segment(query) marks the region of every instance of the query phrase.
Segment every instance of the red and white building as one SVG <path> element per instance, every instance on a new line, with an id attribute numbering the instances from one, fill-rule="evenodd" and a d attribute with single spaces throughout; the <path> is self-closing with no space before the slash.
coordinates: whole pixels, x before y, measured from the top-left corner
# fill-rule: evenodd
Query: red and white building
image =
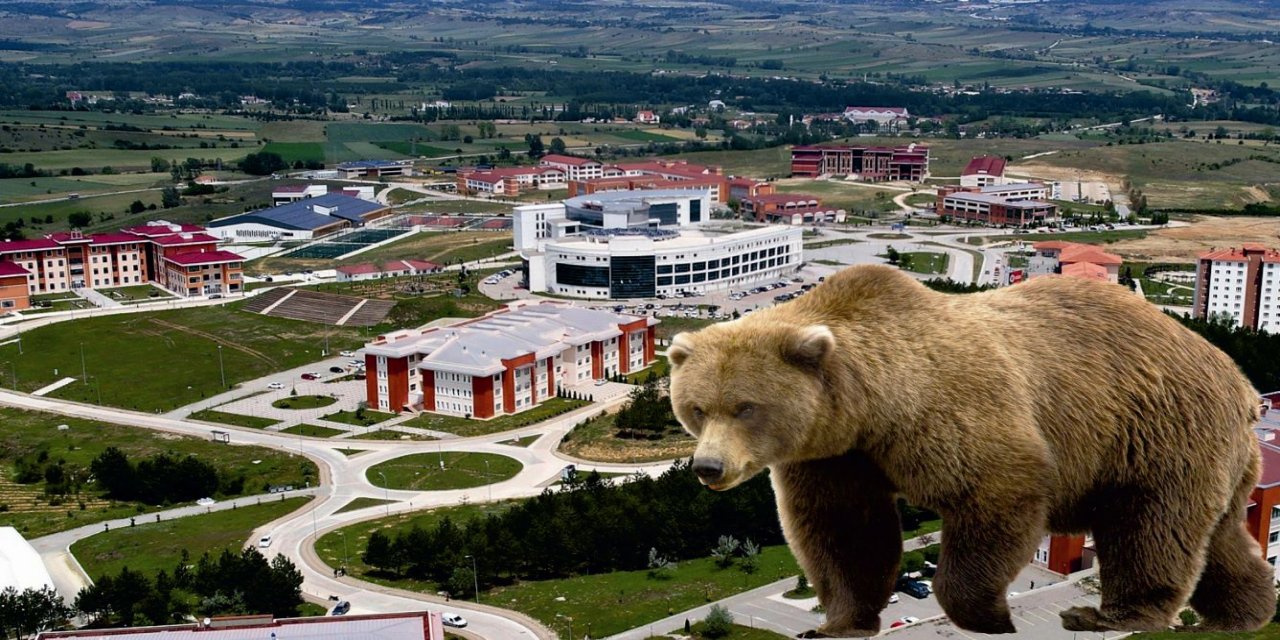
<path id="1" fill-rule="evenodd" d="M 1280 333 L 1280 252 L 1257 243 L 1247 243 L 1239 248 L 1218 249 L 1201 254 L 1197 264 L 1193 306 L 1193 315 L 1198 318 L 1217 317 L 1230 319 L 1235 325 L 1270 333 Z"/>
<path id="2" fill-rule="evenodd" d="M 743 198 L 741 202 L 742 212 L 757 222 L 781 223 L 795 225 L 800 225 L 818 222 L 843 222 L 846 218 L 846 211 L 823 205 L 820 198 L 812 195 L 792 193 L 776 193 Z"/>
<path id="3" fill-rule="evenodd" d="M 905 107 L 877 107 L 847 106 L 843 113 L 843 117 L 851 122 L 860 123 L 871 121 L 883 127 L 905 123 L 911 115 Z"/>
<path id="4" fill-rule="evenodd" d="M 960 182 L 961 187 L 983 187 L 1006 184 L 1005 174 L 1006 164 L 1005 158 L 997 156 L 979 156 L 971 159 L 961 173 Z"/>
<path id="5" fill-rule="evenodd" d="M 52 233 L 42 239 L 0 242 L 0 263 L 12 263 L 26 271 L 28 294 L 68 291 L 81 288 L 108 288 L 153 282 L 181 296 L 238 293 L 242 291 L 242 256 L 217 249 L 218 239 L 205 233 L 199 226 L 154 222 L 111 233 L 86 235 L 78 231 Z"/>
<path id="6" fill-rule="evenodd" d="M 515 196 L 530 189 L 550 189 L 563 188 L 566 183 L 566 172 L 560 168 L 539 166 L 540 167 L 521 167 L 499 168 L 488 170 L 460 171 L 457 178 L 459 192 L 470 194 L 489 194 L 501 196 Z"/>
<path id="7" fill-rule="evenodd" d="M 351 281 L 359 281 L 384 278 L 420 275 L 435 273 L 442 271 L 443 267 L 435 263 L 414 259 L 404 259 L 387 262 L 381 265 L 366 263 L 340 266 L 336 268 L 336 281 L 342 282 Z"/>
<path id="8" fill-rule="evenodd" d="M 1117 283 L 1123 260 L 1120 256 L 1108 253 L 1094 245 L 1055 240 L 1033 243 L 1035 255 L 1028 261 L 1028 277 L 1032 278 L 1053 273 L 1058 273 L 1067 276 L 1113 283 Z"/>
<path id="9" fill-rule="evenodd" d="M 274 619 L 270 614 L 221 617 L 199 622 L 157 626 L 44 632 L 38 636 L 38 640 L 69 638 L 84 640 L 264 640 L 275 639 L 366 638 L 381 640 L 443 640 L 445 636 L 440 612 L 417 612 L 359 615 L 319 616 L 300 618 Z"/>
<path id="10" fill-rule="evenodd" d="M 793 177 L 816 177 L 824 175 L 849 175 L 861 180 L 873 182 L 890 181 L 923 181 L 929 174 L 929 147 L 913 143 L 902 147 L 855 146 L 793 146 L 791 172 Z"/>
<path id="11" fill-rule="evenodd" d="M 643 110 L 638 111 L 634 121 L 640 124 L 660 124 L 660 116 L 652 110 Z"/>
<path id="12" fill-rule="evenodd" d="M 23 310 L 30 307 L 29 295 L 30 295 L 28 280 L 30 273 L 24 268 L 12 262 L 0 262 L 0 314 Z"/>
<path id="13" fill-rule="evenodd" d="M 1058 216 L 1058 205 L 1047 200 L 1050 189 L 1041 183 L 1024 183 L 986 186 L 982 187 L 941 187 L 937 193 L 936 209 L 937 215 L 950 217 L 955 220 L 973 222 L 995 226 L 1011 226 L 1020 227 L 1033 226 L 1055 220 Z"/>
<path id="14" fill-rule="evenodd" d="M 655 359 L 655 328 L 658 320 L 584 308 L 561 302 L 517 303 L 485 316 L 446 327 L 399 331 L 380 336 L 361 350 L 366 362 L 367 403 L 371 409 L 398 412 L 409 409 L 482 419 L 525 411 L 556 395 L 558 389 L 646 369 Z"/>
<path id="15" fill-rule="evenodd" d="M 566 180 L 586 180 L 604 177 L 604 165 L 595 159 L 559 154 L 549 154 L 542 157 L 539 162 L 539 166 L 558 169 L 564 171 Z"/>

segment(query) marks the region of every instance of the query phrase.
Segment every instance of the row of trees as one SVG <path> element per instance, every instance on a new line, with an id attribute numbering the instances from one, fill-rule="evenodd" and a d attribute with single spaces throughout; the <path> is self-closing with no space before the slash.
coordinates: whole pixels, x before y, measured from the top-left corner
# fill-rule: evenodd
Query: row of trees
<path id="1" fill-rule="evenodd" d="M 246 548 L 237 553 L 227 550 L 215 557 L 206 552 L 193 567 L 186 551 L 171 573 L 161 569 L 152 579 L 125 566 L 118 574 L 97 576 L 93 585 L 82 590 L 76 598 L 75 609 L 101 626 L 128 626 L 182 622 L 190 615 L 206 616 L 269 613 L 277 617 L 298 616 L 298 607 L 302 604 L 301 591 L 302 575 L 285 555 L 279 554 L 269 562 L 256 549 Z"/>
<path id="2" fill-rule="evenodd" d="M 114 447 L 109 447 L 92 461 L 90 469 L 97 484 L 109 497 L 117 500 L 136 501 L 155 505 L 189 501 L 216 495 L 238 494 L 243 491 L 245 479 L 242 474 L 223 473 L 216 467 L 193 456 L 180 457 L 165 452 L 134 463 L 125 453 Z"/>
<path id="3" fill-rule="evenodd" d="M 38 589 L 28 588 L 20 592 L 12 586 L 0 591 L 0 638 L 18 638 L 29 637 L 43 631 L 59 627 L 74 614 L 72 610 L 52 588 L 46 587 Z"/>

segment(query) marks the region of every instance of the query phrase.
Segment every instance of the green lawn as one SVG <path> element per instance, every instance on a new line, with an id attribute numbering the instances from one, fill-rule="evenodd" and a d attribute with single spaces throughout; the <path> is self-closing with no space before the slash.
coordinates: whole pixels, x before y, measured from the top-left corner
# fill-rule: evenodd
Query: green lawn
<path id="1" fill-rule="evenodd" d="M 1280 640 L 1280 624 L 1273 623 L 1256 632 L 1207 632 L 1171 631 L 1135 634 L 1133 638 L 1143 640 Z"/>
<path id="2" fill-rule="evenodd" d="M 261 504 L 250 504 L 230 510 L 154 522 L 154 518 L 138 517 L 138 526 L 118 528 L 80 540 L 72 545 L 71 550 L 91 578 L 117 573 L 125 566 L 151 576 L 162 569 L 171 573 L 185 549 L 194 562 L 206 551 L 216 556 L 224 549 L 237 551 L 244 546 L 255 528 L 284 516 L 302 507 L 310 498 L 295 497 L 291 498 L 263 500 Z"/>
<path id="3" fill-rule="evenodd" d="M 363 449 L 339 448 L 334 450 L 337 451 L 345 456 L 350 457 L 365 453 L 370 450 Z"/>
<path id="4" fill-rule="evenodd" d="M 804 249 L 809 250 L 819 249 L 845 245 L 857 244 L 863 241 L 851 238 L 838 238 L 836 239 L 818 241 L 804 244 Z"/>
<path id="5" fill-rule="evenodd" d="M 1127 240 L 1142 239 L 1150 232 L 1144 229 L 1125 229 L 1123 230 L 1091 231 L 1080 231 L 1046 234 L 1010 235 L 989 236 L 971 239 L 971 244 L 984 244 L 1012 240 L 1020 240 L 1030 242 L 1036 242 L 1053 240 L 1095 244 L 1108 244 Z"/>
<path id="6" fill-rule="evenodd" d="M 195 420 L 199 420 L 249 428 L 260 429 L 276 425 L 280 422 L 273 419 L 218 411 L 213 409 L 207 409 L 192 413 L 189 417 Z"/>
<path id="7" fill-rule="evenodd" d="M 411 530 L 415 526 L 428 530 L 446 515 L 456 522 L 461 522 L 477 516 L 505 511 L 514 503 L 510 501 L 493 503 L 477 503 L 414 512 L 410 514 L 398 514 L 371 521 L 364 521 L 334 530 L 322 536 L 315 546 L 318 555 L 332 566 L 347 565 L 349 575 L 381 584 L 400 586 L 406 582 L 412 583 L 421 590 L 426 590 L 426 583 L 415 581 L 399 581 L 382 579 L 367 575 L 371 568 L 360 560 L 366 546 L 369 533 L 380 530 L 392 537 L 399 532 Z M 344 549 L 344 538 L 349 546 Z"/>
<path id="8" fill-rule="evenodd" d="M 300 396 L 291 396 L 277 400 L 272 403 L 272 407 L 283 409 L 301 410 L 314 409 L 328 406 L 338 402 L 335 397 L 315 395 L 304 395 Z"/>
<path id="9" fill-rule="evenodd" d="M 543 434 L 533 434 L 535 435 L 525 436 L 517 439 L 500 442 L 500 444 L 505 444 L 518 447 L 527 448 L 534 442 L 541 438 Z"/>
<path id="10" fill-rule="evenodd" d="M 282 430 L 280 432 L 290 434 L 321 438 L 327 438 L 342 434 L 347 432 L 338 429 L 303 423 L 305 424 L 295 425 Z"/>
<path id="11" fill-rule="evenodd" d="M 353 439 L 366 440 L 386 440 L 399 441 L 403 440 L 420 441 L 430 441 L 440 439 L 431 436 L 407 433 L 391 429 L 376 428 L 354 436 Z"/>
<path id="12" fill-rule="evenodd" d="M 52 461 L 63 461 L 65 470 L 70 474 L 86 473 L 92 461 L 108 447 L 117 447 L 135 461 L 167 451 L 177 455 L 196 455 L 233 474 L 243 474 L 245 480 L 241 495 L 264 492 L 266 486 L 289 484 L 301 486 L 319 475 L 314 463 L 289 453 L 249 446 L 231 446 L 203 439 L 35 412 L 0 407 L 0 422 L 3 426 L 4 442 L 0 447 L 0 505 L 7 505 L 7 511 L 0 512 L 0 525 L 14 526 L 29 538 L 101 521 L 159 509 L 138 504 L 110 501 L 99 498 L 95 484 L 86 484 L 79 495 L 52 499 L 44 495 L 45 483 L 19 484 L 14 481 L 17 459 L 37 460 L 42 454 Z M 68 429 L 58 430 L 59 425 L 66 425 Z"/>
<path id="13" fill-rule="evenodd" d="M 523 465 L 514 459 L 502 455 L 471 452 L 450 452 L 446 453 L 422 453 L 405 456 L 375 465 L 366 472 L 366 476 L 375 486 L 397 490 L 429 491 L 472 488 L 500 482 L 512 478 L 522 470 Z"/>
<path id="14" fill-rule="evenodd" d="M 715 323 L 718 321 L 701 318 L 671 317 L 664 317 L 656 327 L 656 338 L 660 340 L 669 340 L 679 333 L 687 331 L 695 331 Z"/>
<path id="15" fill-rule="evenodd" d="M 88 318 L 60 323 L 27 331 L 23 335 L 24 354 L 18 355 L 16 344 L 0 346 L 0 361 L 16 364 L 20 390 L 29 392 L 68 376 L 79 380 L 52 393 L 56 398 L 103 404 L 142 411 L 169 410 L 221 393 L 223 374 L 229 386 L 318 360 L 326 334 L 332 351 L 357 348 L 365 341 L 361 331 L 239 312 L 239 301 L 228 305 Z M 81 380 L 82 372 L 89 375 L 87 382 Z"/>
<path id="16" fill-rule="evenodd" d="M 396 417 L 395 414 L 381 412 L 370 410 L 365 410 L 362 417 L 358 417 L 356 411 L 345 411 L 345 410 L 323 416 L 322 419 L 330 421 L 353 425 L 366 427 L 374 425 Z"/>
<path id="17" fill-rule="evenodd" d="M 413 427 L 450 433 L 463 437 L 468 437 L 501 432 L 537 423 L 587 405 L 585 401 L 562 398 L 551 398 L 533 408 L 514 415 L 503 415 L 487 420 L 480 420 L 437 414 L 425 413 L 403 423 L 402 426 Z"/>
<path id="18" fill-rule="evenodd" d="M 948 262 L 947 254 L 928 252 L 906 252 L 901 254 L 901 268 L 917 273 L 932 274 L 941 274 L 946 273 Z"/>
<path id="19" fill-rule="evenodd" d="M 277 153 L 285 162 L 292 164 L 297 161 L 308 162 L 325 162 L 325 151 L 323 143 L 311 142 L 270 142 L 262 148 L 262 152 Z"/>
<path id="20" fill-rule="evenodd" d="M 99 291 L 109 297 L 125 304 L 163 300 L 173 298 L 173 294 L 153 285 L 147 284 L 105 289 Z"/>
<path id="21" fill-rule="evenodd" d="M 643 370 L 625 375 L 627 383 L 635 385 L 642 384 L 648 380 L 652 374 L 660 378 L 668 376 L 670 372 L 670 366 L 666 356 L 657 356 L 654 362 L 647 368 Z"/>
<path id="22" fill-rule="evenodd" d="M 335 513 L 340 513 L 381 505 L 394 503 L 397 501 L 377 498 L 363 497 L 359 497 L 352 500 L 335 511 Z"/>
<path id="23" fill-rule="evenodd" d="M 581 459 L 617 463 L 641 463 L 689 457 L 694 451 L 696 440 L 682 430 L 669 430 L 660 440 L 638 440 L 615 437 L 614 414 L 604 414 L 576 427 L 565 436 L 559 446 L 561 452 Z"/>

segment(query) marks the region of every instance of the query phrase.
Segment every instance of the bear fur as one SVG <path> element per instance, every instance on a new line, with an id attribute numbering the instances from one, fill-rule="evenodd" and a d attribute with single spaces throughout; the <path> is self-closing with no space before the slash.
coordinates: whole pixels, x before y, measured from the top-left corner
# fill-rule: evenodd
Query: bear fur
<path id="1" fill-rule="evenodd" d="M 986 633 L 1015 632 L 1005 597 L 1008 585 L 1031 559 L 1044 533 L 1093 533 L 1100 567 L 1101 608 L 1075 607 L 1061 613 L 1064 628 L 1080 631 L 1152 631 L 1167 629 L 1186 602 L 1196 609 L 1206 630 L 1257 630 L 1275 613 L 1274 573 L 1245 527 L 1245 506 L 1260 474 L 1259 446 L 1251 429 L 1258 418 L 1259 396 L 1228 356 L 1122 286 L 1051 276 L 989 292 L 953 296 L 932 291 L 894 268 L 861 265 L 836 274 L 802 298 L 675 338 L 669 349 L 673 411 L 698 442 L 692 469 L 713 490 L 727 490 L 769 467 L 785 537 L 827 610 L 827 621 L 809 637 L 875 635 L 897 575 L 902 543 L 895 497 L 940 512 L 945 526 L 934 591 L 947 616 L 962 629 Z"/>

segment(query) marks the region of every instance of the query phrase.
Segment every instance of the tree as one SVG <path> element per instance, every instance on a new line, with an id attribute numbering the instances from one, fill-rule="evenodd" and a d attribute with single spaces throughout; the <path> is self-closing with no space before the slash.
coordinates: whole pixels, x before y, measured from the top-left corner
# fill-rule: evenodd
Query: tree
<path id="1" fill-rule="evenodd" d="M 134 200 L 130 205 L 129 210 L 131 214 L 137 214 L 142 212 L 146 210 L 146 205 L 139 200 Z"/>
<path id="2" fill-rule="evenodd" d="M 707 638 L 716 639 L 726 637 L 732 632 L 733 624 L 733 619 L 732 615 L 727 608 L 721 605 L 713 605 L 703 621 L 702 635 Z"/>
<path id="3" fill-rule="evenodd" d="M 161 157 L 152 157 L 150 161 L 151 167 L 151 171 L 155 173 L 162 173 L 170 171 L 171 166 L 168 160 Z"/>
<path id="4" fill-rule="evenodd" d="M 740 569 L 745 573 L 752 574 L 757 570 L 759 560 L 760 546 L 754 543 L 750 539 L 746 539 L 741 547 L 742 553 L 742 559 L 740 563 Z"/>
<path id="5" fill-rule="evenodd" d="M 895 266 L 900 264 L 902 256 L 896 249 L 891 246 L 887 248 L 885 255 L 889 264 Z"/>
<path id="6" fill-rule="evenodd" d="M 240 162 L 240 167 L 242 171 L 251 175 L 268 175 L 288 167 L 280 155 L 270 152 L 260 152 L 246 155 Z"/>
<path id="7" fill-rule="evenodd" d="M 399 575 L 403 563 L 398 561 L 396 555 L 393 551 L 391 540 L 386 534 L 380 531 L 374 531 L 368 539 L 366 549 L 362 559 L 366 564 L 380 570 L 389 571 Z"/>
<path id="8" fill-rule="evenodd" d="M 711 555 L 718 567 L 726 568 L 732 565 L 733 561 L 733 557 L 740 545 L 739 541 L 733 537 L 728 535 L 721 535 L 717 545 L 711 551 Z"/>
<path id="9" fill-rule="evenodd" d="M 181 197 L 176 187 L 170 185 L 163 188 L 161 196 L 162 202 L 162 208 L 167 209 L 174 208 L 180 206 L 182 203 Z"/>
<path id="10" fill-rule="evenodd" d="M 535 134 L 530 133 L 525 135 L 525 141 L 529 148 L 529 155 L 532 157 L 539 157 L 544 154 L 545 150 L 544 144 L 540 136 Z"/>
<path id="11" fill-rule="evenodd" d="M 48 587 L 38 589 L 28 588 L 20 592 L 13 587 L 9 587 L 0 592 L 0 636 L 9 637 L 10 633 L 16 638 L 32 635 L 61 626 L 72 614 L 72 610 L 54 590 Z"/>
<path id="12" fill-rule="evenodd" d="M 83 228 L 92 223 L 93 217 L 91 213 L 86 211 L 77 211 L 68 215 L 68 224 L 74 228 Z"/>
<path id="13" fill-rule="evenodd" d="M 558 137 L 553 137 L 549 144 L 550 152 L 556 154 L 563 154 L 566 150 L 566 145 L 562 138 Z"/>

